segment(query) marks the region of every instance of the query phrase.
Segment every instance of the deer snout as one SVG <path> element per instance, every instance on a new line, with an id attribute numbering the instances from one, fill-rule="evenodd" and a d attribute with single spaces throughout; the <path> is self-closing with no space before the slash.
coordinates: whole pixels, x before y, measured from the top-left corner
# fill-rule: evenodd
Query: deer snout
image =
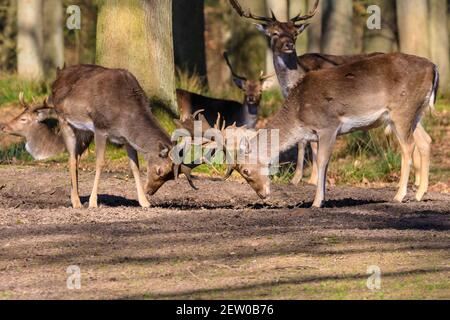
<path id="1" fill-rule="evenodd" d="M 6 133 L 7 131 L 7 125 L 5 124 L 0 123 L 0 132 L 2 132 Z"/>
<path id="2" fill-rule="evenodd" d="M 290 53 L 294 51 L 295 49 L 295 43 L 294 43 L 290 41 L 289 42 L 285 42 L 283 45 L 282 50 L 287 53 Z"/>
<path id="3" fill-rule="evenodd" d="M 266 184 L 262 189 L 257 192 L 257 195 L 263 200 L 267 200 L 270 196 L 271 191 L 270 188 L 270 184 Z"/>

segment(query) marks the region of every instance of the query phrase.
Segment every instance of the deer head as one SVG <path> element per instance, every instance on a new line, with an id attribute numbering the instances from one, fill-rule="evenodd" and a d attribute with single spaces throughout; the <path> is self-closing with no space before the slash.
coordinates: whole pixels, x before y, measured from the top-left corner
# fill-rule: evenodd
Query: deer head
<path id="1" fill-rule="evenodd" d="M 270 195 L 270 177 L 263 172 L 268 172 L 268 165 L 265 165 L 261 162 L 250 161 L 252 146 L 257 142 L 258 132 L 253 130 L 249 130 L 244 127 L 238 127 L 234 125 L 225 128 L 225 123 L 221 121 L 221 116 L 219 115 L 213 128 L 210 127 L 202 115 L 200 110 L 188 120 L 176 122 L 178 127 L 188 130 L 193 137 L 194 131 L 194 121 L 201 121 L 202 125 L 202 144 L 205 149 L 216 149 L 218 145 L 225 152 L 227 160 L 227 168 L 224 180 L 229 179 L 234 171 L 238 172 L 256 192 L 260 198 L 265 199 Z M 211 129 L 215 130 L 221 137 L 220 143 L 205 137 L 211 136 L 205 132 Z"/>
<path id="2" fill-rule="evenodd" d="M 19 95 L 19 101 L 20 105 L 24 108 L 23 112 L 6 124 L 0 124 L 0 131 L 7 134 L 19 136 L 24 137 L 28 137 L 30 133 L 34 132 L 37 126 L 42 125 L 41 122 L 46 120 L 50 115 L 51 112 L 47 104 L 47 99 L 45 99 L 43 103 L 38 103 L 34 102 L 33 105 L 28 104 L 25 100 L 23 91 Z"/>
<path id="3" fill-rule="evenodd" d="M 264 72 L 262 70 L 258 80 L 249 80 L 245 77 L 238 75 L 234 70 L 230 62 L 229 57 L 227 52 L 224 52 L 223 56 L 230 70 L 232 75 L 233 81 L 237 87 L 241 89 L 244 93 L 244 103 L 248 108 L 249 113 L 253 115 L 257 115 L 260 104 L 262 97 L 262 93 L 271 87 L 274 84 L 271 78 L 275 75 L 264 75 Z"/>
<path id="4" fill-rule="evenodd" d="M 242 17 L 256 21 L 257 21 L 256 27 L 269 38 L 271 47 L 275 54 L 290 54 L 295 52 L 295 45 L 297 37 L 310 25 L 304 22 L 314 17 L 318 9 L 319 3 L 320 0 L 316 0 L 314 7 L 309 13 L 305 15 L 299 14 L 286 22 L 282 22 L 277 19 L 272 10 L 271 17 L 259 16 L 253 14 L 249 11 L 244 11 L 237 0 L 230 0 L 230 3 L 236 12 Z"/>

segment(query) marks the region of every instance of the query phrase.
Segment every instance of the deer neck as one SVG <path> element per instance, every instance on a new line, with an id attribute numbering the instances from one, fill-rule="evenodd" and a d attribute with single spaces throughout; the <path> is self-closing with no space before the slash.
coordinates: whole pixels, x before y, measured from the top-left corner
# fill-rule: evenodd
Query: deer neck
<path id="1" fill-rule="evenodd" d="M 35 126 L 26 137 L 26 150 L 32 155 L 35 160 L 44 160 L 57 155 L 65 151 L 65 146 L 64 141 L 62 135 L 50 128 L 46 124 L 40 123 Z"/>
<path id="2" fill-rule="evenodd" d="M 304 75 L 306 73 L 304 69 L 299 65 L 296 51 L 289 54 L 281 53 L 274 53 L 273 57 L 274 65 L 278 80 L 282 89 L 283 96 L 286 98 L 288 97 L 290 91 Z"/>
<path id="3" fill-rule="evenodd" d="M 144 116 L 135 117 L 132 123 L 134 124 L 125 127 L 126 132 L 122 135 L 130 145 L 139 152 L 143 153 L 148 160 L 158 154 L 158 146 L 160 141 L 161 142 L 171 146 L 171 138 L 159 124 L 153 115 L 149 112 Z"/>
<path id="4" fill-rule="evenodd" d="M 244 101 L 243 108 L 243 112 L 244 122 L 247 128 L 255 128 L 257 122 L 258 116 L 257 111 L 259 107 L 260 106 L 255 106 L 249 105 L 245 102 Z M 255 112 L 256 109 L 256 114 Z"/>
<path id="5" fill-rule="evenodd" d="M 266 127 L 269 131 L 274 130 L 278 130 L 278 146 L 279 152 L 284 152 L 290 149 L 300 142 L 316 141 L 317 138 L 314 132 L 303 124 L 299 118 L 298 111 L 296 108 L 292 108 L 285 104 L 268 123 Z M 272 149 L 272 142 L 269 138 L 269 145 Z"/>

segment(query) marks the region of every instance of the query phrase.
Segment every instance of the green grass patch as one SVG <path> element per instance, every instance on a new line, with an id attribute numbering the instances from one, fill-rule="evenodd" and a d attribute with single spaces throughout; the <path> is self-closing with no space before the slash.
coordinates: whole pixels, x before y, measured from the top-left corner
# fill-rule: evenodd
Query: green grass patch
<path id="1" fill-rule="evenodd" d="M 14 103 L 18 103 L 18 97 L 20 92 L 24 92 L 24 94 L 26 101 L 32 101 L 33 99 L 40 100 L 48 94 L 49 90 L 49 84 L 42 84 L 35 82 L 24 81 L 19 79 L 16 75 L 5 75 L 0 78 L 0 106 L 5 104 Z"/>
<path id="2" fill-rule="evenodd" d="M 5 149 L 0 149 L 0 163 L 9 163 L 13 161 L 28 162 L 33 161 L 33 159 L 30 154 L 26 151 L 25 147 L 25 143 L 18 143 L 20 144 L 15 144 L 11 145 Z"/>

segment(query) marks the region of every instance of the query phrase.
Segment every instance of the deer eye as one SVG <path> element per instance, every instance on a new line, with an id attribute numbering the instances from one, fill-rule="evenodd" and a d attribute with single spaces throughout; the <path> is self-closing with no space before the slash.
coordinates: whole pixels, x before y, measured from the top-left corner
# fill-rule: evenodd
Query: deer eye
<path id="1" fill-rule="evenodd" d="M 250 175 L 250 171 L 248 169 L 244 169 L 243 172 L 243 173 L 245 176 L 249 176 Z"/>
<path id="2" fill-rule="evenodd" d="M 29 121 L 25 118 L 21 118 L 20 121 L 22 122 L 26 122 Z"/>

